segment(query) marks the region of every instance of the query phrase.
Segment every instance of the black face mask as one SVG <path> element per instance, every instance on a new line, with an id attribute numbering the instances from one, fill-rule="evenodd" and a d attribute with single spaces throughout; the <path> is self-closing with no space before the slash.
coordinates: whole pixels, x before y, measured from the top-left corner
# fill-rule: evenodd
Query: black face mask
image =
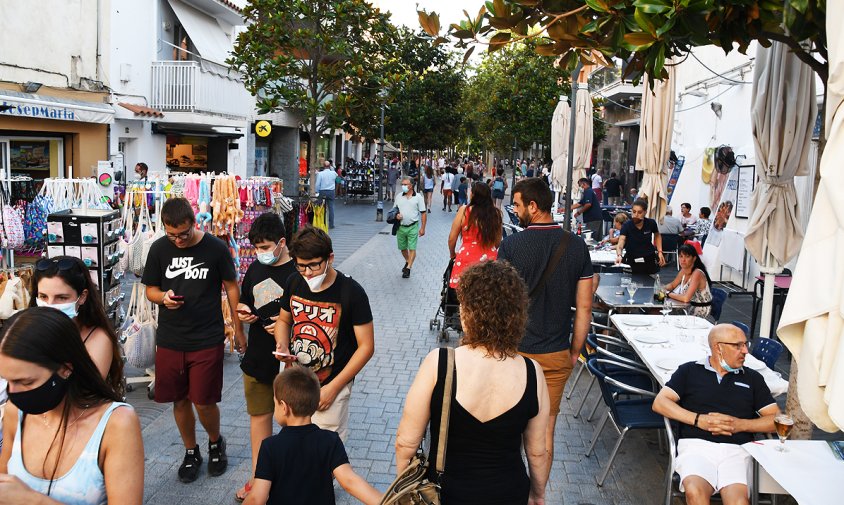
<path id="1" fill-rule="evenodd" d="M 54 373 L 44 384 L 28 391 L 18 392 L 8 392 L 8 398 L 19 410 L 27 414 L 38 415 L 54 409 L 64 399 L 67 389 L 67 380 Z"/>

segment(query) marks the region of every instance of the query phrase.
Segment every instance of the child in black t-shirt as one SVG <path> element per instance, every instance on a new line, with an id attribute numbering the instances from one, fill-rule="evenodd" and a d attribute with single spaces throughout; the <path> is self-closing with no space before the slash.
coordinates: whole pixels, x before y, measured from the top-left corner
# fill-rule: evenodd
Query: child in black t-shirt
<path id="1" fill-rule="evenodd" d="M 311 422 L 311 417 L 318 407 L 320 398 L 320 387 L 316 375 L 311 370 L 298 365 L 293 365 L 277 376 L 273 384 L 275 397 L 274 418 L 283 428 L 279 433 L 264 440 L 261 445 L 253 486 L 244 503 L 248 505 L 304 504 L 311 505 L 335 504 L 333 476 L 347 492 L 364 504 L 379 504 L 382 494 L 354 472 L 349 462 L 342 442 L 336 433 L 321 429 Z"/>
<path id="2" fill-rule="evenodd" d="M 252 451 L 252 469 L 254 473 L 260 442 L 272 434 L 272 416 L 274 409 L 272 383 L 279 371 L 279 363 L 273 354 L 276 344 L 273 334 L 280 307 L 280 301 L 287 290 L 289 277 L 296 272 L 287 249 L 284 224 L 278 214 L 267 212 L 256 218 L 250 228 L 249 239 L 256 250 L 256 261 L 249 266 L 242 283 L 240 303 L 237 308 L 239 320 L 249 324 L 248 344 L 241 363 L 247 412 L 250 417 L 250 427 Z M 236 492 L 236 499 L 241 502 L 249 492 L 252 484 L 251 480 Z"/>
<path id="3" fill-rule="evenodd" d="M 460 183 L 458 187 L 458 205 L 468 205 L 468 187 L 467 178 L 463 175 L 460 179 Z"/>

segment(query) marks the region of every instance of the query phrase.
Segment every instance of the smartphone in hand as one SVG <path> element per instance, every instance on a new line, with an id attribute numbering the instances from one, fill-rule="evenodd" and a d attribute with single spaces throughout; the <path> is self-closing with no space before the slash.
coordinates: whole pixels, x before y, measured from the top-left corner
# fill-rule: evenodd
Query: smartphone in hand
<path id="1" fill-rule="evenodd" d="M 173 301 L 182 301 L 184 300 L 184 296 L 180 295 L 171 295 L 169 298 Z"/>

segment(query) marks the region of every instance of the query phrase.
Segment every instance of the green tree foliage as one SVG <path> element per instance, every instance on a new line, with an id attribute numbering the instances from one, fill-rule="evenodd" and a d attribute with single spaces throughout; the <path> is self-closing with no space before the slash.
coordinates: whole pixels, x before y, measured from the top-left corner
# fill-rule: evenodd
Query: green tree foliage
<path id="1" fill-rule="evenodd" d="M 668 76 L 663 66 L 667 58 L 685 55 L 694 46 L 716 45 L 728 53 L 736 48 L 743 53 L 754 39 L 766 47 L 772 41 L 784 42 L 826 82 L 828 71 L 825 25 L 825 0 L 496 0 L 485 2 L 476 16 L 466 15 L 466 19 L 449 27 L 449 35 L 458 40 L 457 46 L 471 48 L 482 39 L 487 40 L 489 51 L 494 51 L 514 41 L 530 38 L 540 41 L 535 50 L 540 54 L 562 56 L 562 64 L 572 69 L 578 56 L 586 63 L 606 64 L 610 57 L 617 56 L 629 61 L 628 70 L 640 76 L 643 71 L 656 78 Z M 432 23 L 436 15 L 421 13 L 420 22 L 429 35 L 440 38 L 438 23 Z"/>
<path id="2" fill-rule="evenodd" d="M 264 113 L 285 108 L 299 113 L 310 134 L 310 164 L 316 166 L 316 146 L 319 135 L 331 128 L 338 128 L 346 124 L 353 110 L 369 104 L 368 90 L 391 86 L 400 76 L 378 69 L 390 67 L 392 43 L 395 39 L 395 28 L 389 23 L 389 17 L 364 0 L 250 0 L 243 12 L 248 28 L 239 35 L 229 64 L 242 73 L 246 87 L 256 97 L 259 112 Z"/>
<path id="3" fill-rule="evenodd" d="M 560 95 L 569 95 L 571 90 L 568 71 L 555 65 L 553 57 L 537 55 L 534 41 L 526 41 L 507 46 L 496 52 L 486 54 L 473 77 L 469 80 L 459 109 L 464 121 L 464 135 L 475 134 L 481 145 L 505 156 L 509 154 L 515 138 L 520 149 L 527 149 L 535 142 L 550 146 L 551 120 Z M 605 124 L 597 117 L 597 110 L 593 126 L 595 142 L 599 142 L 606 134 Z"/>

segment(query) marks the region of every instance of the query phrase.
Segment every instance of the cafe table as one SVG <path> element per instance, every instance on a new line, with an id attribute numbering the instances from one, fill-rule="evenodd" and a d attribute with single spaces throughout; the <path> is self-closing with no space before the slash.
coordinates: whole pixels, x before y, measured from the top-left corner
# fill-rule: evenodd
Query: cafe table
<path id="1" fill-rule="evenodd" d="M 595 293 L 599 300 L 608 306 L 611 314 L 621 309 L 627 309 L 642 308 L 654 310 L 661 308 L 663 304 L 654 299 L 654 278 L 646 274 L 612 273 L 601 273 L 598 288 Z M 625 277 L 639 286 L 633 297 L 633 302 L 629 302 L 630 298 L 625 286 L 622 286 L 622 281 Z"/>
<path id="2" fill-rule="evenodd" d="M 662 315 L 617 314 L 610 316 L 610 322 L 630 344 L 639 357 L 662 387 L 681 364 L 691 361 L 697 361 L 709 355 L 708 336 L 713 324 L 705 319 L 692 316 L 665 316 L 664 321 Z M 771 392 L 775 396 L 785 393 L 789 384 L 776 372 L 768 368 L 763 362 L 748 354 L 744 366 L 755 370 L 762 375 Z"/>
<path id="3" fill-rule="evenodd" d="M 590 251 L 590 260 L 593 265 L 609 265 L 611 266 L 615 264 L 617 255 L 615 249 L 608 250 L 594 249 Z M 621 266 L 626 266 L 626 264 L 621 264 Z"/>
<path id="4" fill-rule="evenodd" d="M 742 446 L 754 458 L 753 477 L 751 488 L 751 500 L 753 505 L 759 504 L 759 493 L 789 494 L 801 505 L 824 505 L 839 504 L 843 502 L 841 485 L 844 480 L 844 460 L 836 459 L 827 441 L 809 440 L 787 440 L 785 444 L 786 452 L 780 452 L 775 449 L 780 443 L 778 439 L 767 439 L 747 443 Z"/>

